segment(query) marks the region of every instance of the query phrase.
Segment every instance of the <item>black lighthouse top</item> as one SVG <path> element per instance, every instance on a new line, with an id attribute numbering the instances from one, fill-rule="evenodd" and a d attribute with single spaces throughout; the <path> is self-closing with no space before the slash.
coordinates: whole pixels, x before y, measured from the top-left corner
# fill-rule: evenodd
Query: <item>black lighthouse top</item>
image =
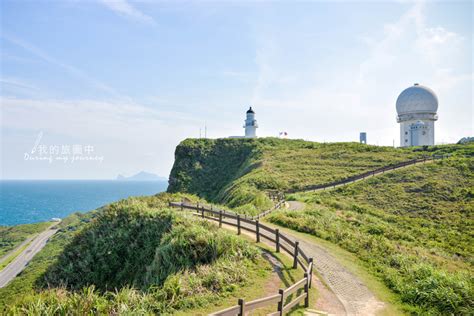
<path id="1" fill-rule="evenodd" d="M 246 113 L 248 113 L 246 114 L 250 113 L 254 114 L 255 113 L 252 108 L 251 105 L 249 109 Z"/>

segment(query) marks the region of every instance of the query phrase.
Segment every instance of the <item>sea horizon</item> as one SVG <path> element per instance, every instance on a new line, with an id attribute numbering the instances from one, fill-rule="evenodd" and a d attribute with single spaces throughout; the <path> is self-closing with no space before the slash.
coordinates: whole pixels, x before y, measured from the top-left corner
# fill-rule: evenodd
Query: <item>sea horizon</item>
<path id="1" fill-rule="evenodd" d="M 167 181 L 157 180 L 128 180 L 106 179 L 1 179 L 0 184 L 0 226 L 10 226 L 48 221 L 54 218 L 64 218 L 75 212 L 87 212 L 116 201 L 134 196 L 142 196 L 153 195 L 165 191 L 168 185 Z"/>

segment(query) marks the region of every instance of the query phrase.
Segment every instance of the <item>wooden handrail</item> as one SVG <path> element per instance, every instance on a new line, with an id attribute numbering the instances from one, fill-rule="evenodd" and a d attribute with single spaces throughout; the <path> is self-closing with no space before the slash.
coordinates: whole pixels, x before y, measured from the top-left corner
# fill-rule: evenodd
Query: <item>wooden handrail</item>
<path id="1" fill-rule="evenodd" d="M 284 290 L 285 295 L 287 296 L 291 294 L 304 286 L 307 280 L 305 279 L 307 278 L 304 278 L 300 280 L 286 289 L 287 290 Z"/>
<path id="2" fill-rule="evenodd" d="M 220 311 L 217 311 L 219 312 L 209 314 L 209 315 L 216 316 L 233 316 L 238 315 L 239 310 L 240 306 L 238 305 L 236 305 Z"/>
<path id="3" fill-rule="evenodd" d="M 298 281 L 284 290 L 280 289 L 280 293 L 246 302 L 242 299 L 238 299 L 238 304 L 217 312 L 210 314 L 217 316 L 233 316 L 237 315 L 242 316 L 252 310 L 268 306 L 278 302 L 278 311 L 272 314 L 281 315 L 290 309 L 304 299 L 306 308 L 308 305 L 308 300 L 312 271 L 312 258 L 308 258 L 298 246 L 298 242 L 294 242 L 276 229 L 271 228 L 249 218 L 243 218 L 239 215 L 234 213 L 220 210 L 209 209 L 202 205 L 198 205 L 194 206 L 183 203 L 175 202 L 169 202 L 169 206 L 197 211 L 191 213 L 204 219 L 218 221 L 220 226 L 222 223 L 252 232 L 257 233 L 256 228 L 254 231 L 253 227 L 258 227 L 259 232 L 259 236 L 267 239 L 277 244 L 277 251 L 280 247 L 293 256 L 294 262 L 298 262 L 305 272 L 304 278 Z M 289 295 L 304 287 L 304 293 L 285 305 L 285 300 Z M 275 239 L 267 235 L 262 233 L 262 230 L 266 231 L 275 236 Z M 227 218 L 237 220 L 237 223 L 223 220 Z M 244 222 L 255 226 L 250 227 L 240 224 Z M 303 261 L 309 262 L 307 267 L 303 265 Z M 280 244 L 280 238 L 284 242 Z M 256 236 L 257 242 L 260 239 Z"/>
<path id="4" fill-rule="evenodd" d="M 249 311 L 268 306 L 268 305 L 273 304 L 279 301 L 280 300 L 280 296 L 279 294 L 275 294 L 273 295 L 258 299 L 245 303 L 246 307 L 246 311 Z"/>

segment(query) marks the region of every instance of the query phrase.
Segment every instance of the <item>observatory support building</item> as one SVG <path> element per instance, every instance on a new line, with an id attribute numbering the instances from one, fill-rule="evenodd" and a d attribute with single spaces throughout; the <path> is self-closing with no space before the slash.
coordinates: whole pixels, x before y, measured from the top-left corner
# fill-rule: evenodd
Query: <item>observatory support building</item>
<path id="1" fill-rule="evenodd" d="M 399 96 L 396 101 L 397 117 L 397 122 L 400 123 L 400 146 L 403 147 L 413 146 L 434 145 L 435 141 L 435 136 L 434 123 L 438 118 L 437 114 L 438 104 L 438 99 L 434 92 L 430 89 L 415 83 L 414 86 L 405 89 Z"/>

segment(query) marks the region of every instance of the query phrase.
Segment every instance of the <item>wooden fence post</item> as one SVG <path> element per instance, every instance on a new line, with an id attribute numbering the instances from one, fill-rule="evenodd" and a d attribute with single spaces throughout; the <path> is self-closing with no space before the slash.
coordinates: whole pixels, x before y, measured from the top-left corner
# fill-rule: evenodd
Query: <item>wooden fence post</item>
<path id="1" fill-rule="evenodd" d="M 256 242 L 259 243 L 260 241 L 259 225 L 259 221 L 257 218 L 256 223 Z"/>
<path id="2" fill-rule="evenodd" d="M 219 226 L 221 229 L 222 225 L 222 210 L 220 210 L 219 213 Z"/>
<path id="3" fill-rule="evenodd" d="M 305 306 L 306 308 L 309 307 L 309 278 L 308 273 L 305 273 L 304 276 L 306 279 L 306 283 L 304 287 L 304 292 L 306 293 L 305 302 Z"/>
<path id="4" fill-rule="evenodd" d="M 279 236 L 280 238 L 279 233 L 279 229 L 276 229 L 275 231 L 275 235 L 276 251 L 277 253 L 280 252 L 280 245 Z"/>
<path id="5" fill-rule="evenodd" d="M 238 235 L 242 234 L 241 233 L 241 229 L 240 224 L 241 221 L 240 220 L 240 214 L 238 214 L 237 217 L 237 221 Z"/>
<path id="6" fill-rule="evenodd" d="M 237 315 L 241 316 L 244 316 L 245 312 L 245 303 L 243 299 L 239 298 L 238 300 L 239 310 L 239 314 Z"/>
<path id="7" fill-rule="evenodd" d="M 181 202 L 181 211 L 185 210 L 184 209 L 183 202 Z"/>
<path id="8" fill-rule="evenodd" d="M 278 291 L 280 295 L 280 301 L 278 302 L 278 306 L 277 310 L 278 310 L 280 316 L 284 315 L 283 314 L 284 300 L 284 291 L 283 289 L 279 289 L 279 291 Z"/>
<path id="9" fill-rule="evenodd" d="M 204 218 L 204 215 L 205 209 L 203 205 L 201 209 L 202 209 L 202 218 Z"/>
<path id="10" fill-rule="evenodd" d="M 293 264 L 293 268 L 297 269 L 297 263 L 298 265 L 297 259 L 299 248 L 299 243 L 300 242 L 296 241 L 295 244 L 293 259 L 294 259 Z"/>
<path id="11" fill-rule="evenodd" d="M 197 209 L 199 209 L 199 202 L 196 203 L 197 207 L 196 205 Z"/>
<path id="12" fill-rule="evenodd" d="M 313 258 L 309 258 L 309 260 L 311 267 L 309 273 L 309 288 L 313 287 L 312 286 L 312 278 L 313 262 Z"/>

